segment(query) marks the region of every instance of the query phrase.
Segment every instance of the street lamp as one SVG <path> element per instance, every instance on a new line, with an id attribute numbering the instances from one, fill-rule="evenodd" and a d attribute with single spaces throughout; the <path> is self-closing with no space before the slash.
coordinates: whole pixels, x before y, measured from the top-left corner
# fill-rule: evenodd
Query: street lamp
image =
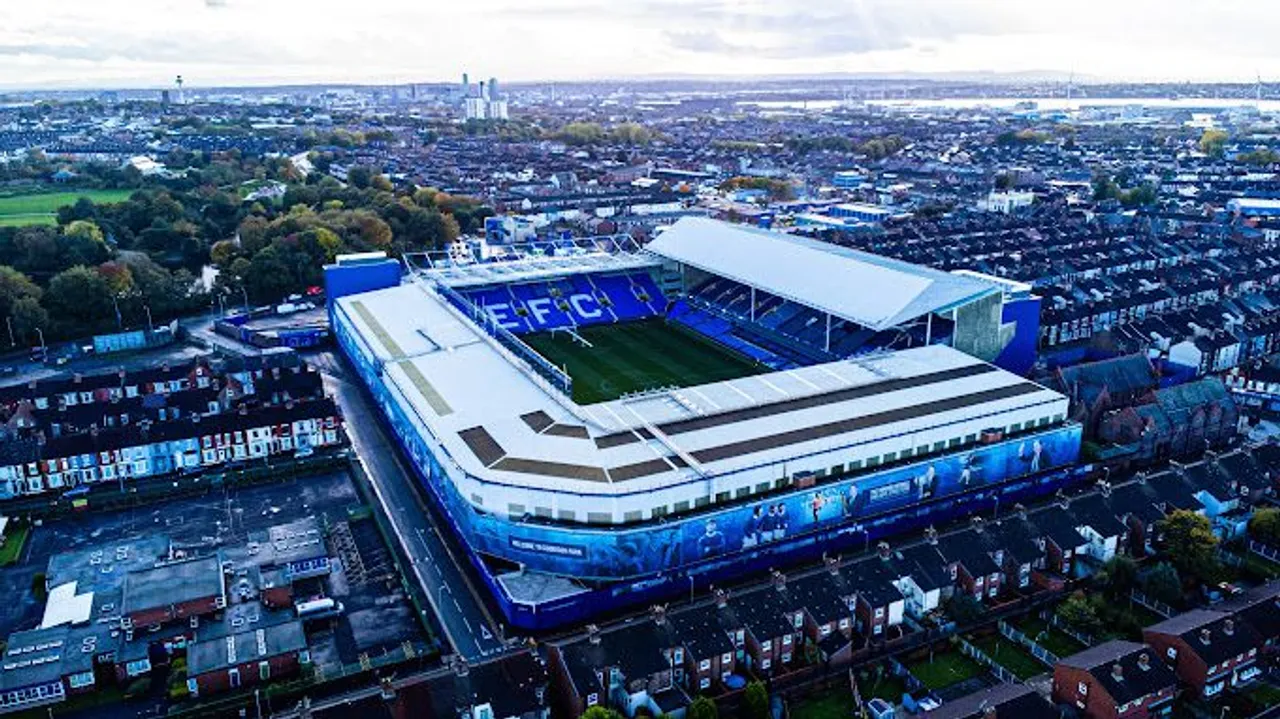
<path id="1" fill-rule="evenodd" d="M 35 327 L 36 331 L 39 337 L 42 352 L 42 358 L 47 360 L 47 348 L 44 337 L 42 329 L 39 327 Z"/>
<path id="2" fill-rule="evenodd" d="M 146 313 L 148 326 L 148 332 L 154 332 L 152 314 L 149 305 L 144 304 L 144 309 Z"/>
<path id="3" fill-rule="evenodd" d="M 15 336 L 12 324 L 12 320 L 11 316 L 6 316 L 6 325 L 7 325 L 11 348 L 16 346 Z"/>
<path id="4" fill-rule="evenodd" d="M 246 289 L 244 285 L 244 278 L 240 276 L 235 277 L 236 283 L 238 285 L 243 297 L 245 310 L 248 311 L 249 307 L 249 301 Z"/>

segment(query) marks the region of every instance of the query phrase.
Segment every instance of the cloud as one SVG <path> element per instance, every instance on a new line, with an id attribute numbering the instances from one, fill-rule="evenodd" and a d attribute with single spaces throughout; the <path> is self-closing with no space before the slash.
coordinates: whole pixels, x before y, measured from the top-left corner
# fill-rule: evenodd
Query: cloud
<path id="1" fill-rule="evenodd" d="M 273 0 L 253 3 L 236 0 L 60 0 L 44 3 L 0 0 L 0 85 L 88 85 L 122 81 L 158 85 L 180 72 L 195 83 L 298 81 L 416 81 L 453 79 L 464 70 L 511 80 L 576 79 L 662 74 L 752 75 L 874 71 L 879 72 L 1006 71 L 1053 69 L 1103 76 L 1197 77 L 1280 77 L 1280 57 L 1272 47 L 1280 26 L 1280 5 L 1253 0 L 1182 0 L 1177 13 L 1168 10 L 1168 0 L 1020 0 L 728 0 L 468 0 L 462 4 L 415 0 Z M 1249 17 L 1249 31 L 1215 19 Z"/>
<path id="2" fill-rule="evenodd" d="M 715 31 L 665 33 L 666 39 L 673 49 L 696 53 L 786 60 L 812 58 L 834 57 L 868 52 L 902 49 L 911 46 L 905 37 L 872 37 L 856 32 L 809 34 L 786 43 L 770 36 L 765 42 L 734 42 L 727 39 L 723 33 Z"/>

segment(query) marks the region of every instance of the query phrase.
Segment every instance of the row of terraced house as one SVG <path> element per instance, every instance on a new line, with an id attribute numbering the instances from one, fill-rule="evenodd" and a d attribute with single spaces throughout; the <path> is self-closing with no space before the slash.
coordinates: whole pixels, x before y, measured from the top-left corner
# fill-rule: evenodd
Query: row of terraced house
<path id="1" fill-rule="evenodd" d="M 192 472 L 266 458 L 302 456 L 342 442 L 340 413 L 331 399 L 325 398 L 320 376 L 314 369 L 295 360 L 277 358 L 214 366 L 204 361 L 135 371 L 44 380 L 0 389 L 0 499 L 62 491 L 100 483 L 122 482 L 180 472 Z"/>
<path id="2" fill-rule="evenodd" d="M 965 594 L 993 609 L 1046 592 L 1063 592 L 1076 580 L 1090 576 L 1116 555 L 1147 558 L 1161 547 L 1160 521 L 1174 511 L 1189 510 L 1207 517 L 1216 535 L 1226 539 L 1241 537 L 1255 506 L 1275 496 L 1280 467 L 1280 446 L 1265 445 L 1208 457 L 1205 461 L 1115 483 L 1102 482 L 1095 491 L 1032 510 L 1016 506 L 973 521 L 970 527 L 942 534 L 927 530 L 924 541 L 894 549 L 882 542 L 877 556 L 846 562 L 830 560 L 826 568 L 790 577 L 776 573 L 771 586 L 735 593 L 715 591 L 713 600 L 667 612 L 664 607 L 620 627 L 589 631 L 586 637 L 551 645 L 549 663 L 557 702 L 567 715 L 576 716 L 593 706 L 608 706 L 631 717 L 643 712 L 677 714 L 699 693 L 721 698 L 732 693 L 751 677 L 778 677 L 812 665 L 839 666 L 891 653 L 920 628 L 943 620 L 941 610 L 950 598 Z"/>

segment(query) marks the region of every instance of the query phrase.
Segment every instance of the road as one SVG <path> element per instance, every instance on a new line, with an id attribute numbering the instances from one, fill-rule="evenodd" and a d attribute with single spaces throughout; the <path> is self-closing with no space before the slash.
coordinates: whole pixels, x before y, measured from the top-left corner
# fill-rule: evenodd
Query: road
<path id="1" fill-rule="evenodd" d="M 460 563 L 466 561 L 466 557 L 456 557 L 441 533 L 450 529 L 436 525 L 438 520 L 424 503 L 411 470 L 405 465 L 397 446 L 392 442 L 374 414 L 376 410 L 360 386 L 327 369 L 323 369 L 326 387 L 342 409 L 346 429 L 362 465 L 421 586 L 454 650 L 470 663 L 507 651 L 486 607 Z"/>

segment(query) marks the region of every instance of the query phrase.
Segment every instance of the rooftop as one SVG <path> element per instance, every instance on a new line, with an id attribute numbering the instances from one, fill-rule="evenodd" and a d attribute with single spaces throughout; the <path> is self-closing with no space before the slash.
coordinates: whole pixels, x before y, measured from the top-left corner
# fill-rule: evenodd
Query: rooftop
<path id="1" fill-rule="evenodd" d="M 196 642 L 187 649 L 188 675 L 194 676 L 252 661 L 262 660 L 307 649 L 306 639 L 301 622 L 294 621 L 288 623 L 270 626 L 215 639 Z"/>
<path id="2" fill-rule="evenodd" d="M 124 581 L 124 610 L 126 615 L 204 598 L 225 595 L 225 583 L 220 555 L 203 557 L 165 564 L 128 573 Z"/>
<path id="3" fill-rule="evenodd" d="M 942 311 L 998 291 L 990 283 L 815 240 L 701 218 L 683 218 L 647 246 L 649 252 L 750 286 L 876 330 L 888 329 L 930 313 Z"/>

